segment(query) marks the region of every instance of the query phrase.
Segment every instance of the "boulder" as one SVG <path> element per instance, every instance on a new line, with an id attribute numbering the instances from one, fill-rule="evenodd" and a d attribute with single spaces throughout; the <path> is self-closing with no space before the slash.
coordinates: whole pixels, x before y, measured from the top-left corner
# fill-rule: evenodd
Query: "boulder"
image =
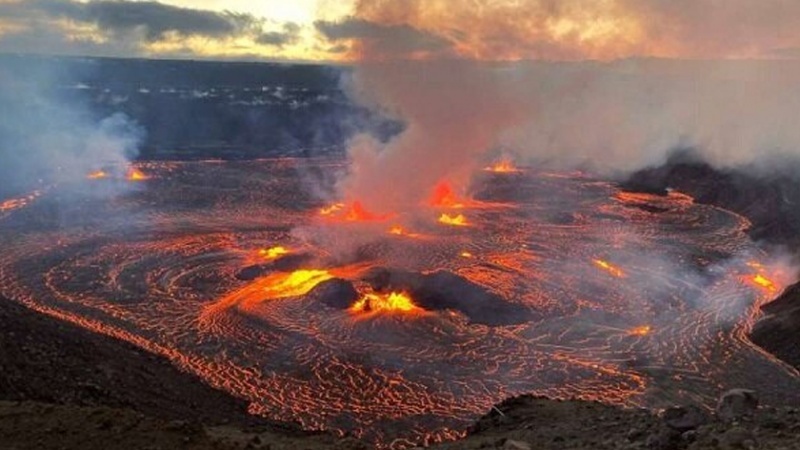
<path id="1" fill-rule="evenodd" d="M 731 422 L 747 417 L 751 417 L 756 413 L 759 403 L 757 395 L 755 391 L 744 389 L 733 389 L 726 392 L 719 398 L 716 409 L 716 412 L 719 419 L 726 422 Z"/>
<path id="2" fill-rule="evenodd" d="M 693 405 L 685 406 L 672 407 L 665 410 L 661 418 L 667 426 L 672 429 L 680 432 L 684 432 L 696 429 L 710 422 L 710 416 L 702 409 Z"/>

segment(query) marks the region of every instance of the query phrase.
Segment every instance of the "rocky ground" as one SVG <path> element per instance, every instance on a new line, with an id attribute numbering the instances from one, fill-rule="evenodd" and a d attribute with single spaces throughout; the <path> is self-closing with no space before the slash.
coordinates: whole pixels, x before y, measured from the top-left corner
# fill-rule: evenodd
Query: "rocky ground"
<path id="1" fill-rule="evenodd" d="M 270 422 L 247 414 L 245 402 L 211 388 L 195 377 L 180 371 L 163 358 L 150 354 L 134 346 L 34 312 L 7 299 L 0 298 L 0 449 L 99 449 L 248 448 L 354 448 L 352 442 L 327 435 L 304 432 L 295 426 Z"/>
<path id="2" fill-rule="evenodd" d="M 717 411 L 708 411 L 690 405 L 672 408 L 657 414 L 644 410 L 623 409 L 590 402 L 552 400 L 527 396 L 506 400 L 477 422 L 466 439 L 437 447 L 443 449 L 500 449 L 505 450 L 606 449 L 699 450 L 770 449 L 800 449 L 800 409 L 758 408 L 752 393 L 734 391 L 724 396 Z"/>
<path id="3" fill-rule="evenodd" d="M 207 387 L 201 381 L 174 368 L 168 362 L 128 344 L 40 315 L 5 299 L 0 299 L 0 449 L 156 450 L 165 449 L 364 449 L 369 447 L 353 439 L 304 432 L 292 426 L 276 424 L 246 415 L 244 402 Z M 510 399 L 496 406 L 473 426 L 465 440 L 438 445 L 439 449 L 644 449 L 667 450 L 692 449 L 800 449 L 800 410 L 757 408 L 756 396 L 748 392 L 732 393 L 717 413 L 690 406 L 674 408 L 657 415 L 649 411 L 625 409 L 590 402 L 551 400 L 527 396 Z"/>

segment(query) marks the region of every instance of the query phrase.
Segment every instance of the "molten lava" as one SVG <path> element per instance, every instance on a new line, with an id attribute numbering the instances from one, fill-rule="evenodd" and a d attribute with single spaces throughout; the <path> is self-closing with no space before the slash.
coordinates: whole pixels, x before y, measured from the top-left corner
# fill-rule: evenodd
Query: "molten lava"
<path id="1" fill-rule="evenodd" d="M 651 326 L 647 325 L 642 325 L 644 326 L 640 326 L 630 329 L 632 330 L 629 330 L 628 334 L 632 336 L 645 336 L 651 333 L 652 329 Z"/>
<path id="2" fill-rule="evenodd" d="M 606 261 L 598 259 L 593 260 L 593 262 L 596 266 L 606 271 L 615 277 L 620 278 L 625 277 L 625 273 L 619 268 L 613 265 Z"/>
<path id="3" fill-rule="evenodd" d="M 435 186 L 433 193 L 430 199 L 430 205 L 435 207 L 458 208 L 464 208 L 464 203 L 457 198 L 449 183 L 445 182 L 441 182 Z"/>
<path id="4" fill-rule="evenodd" d="M 321 208 L 319 212 L 321 216 L 333 216 L 344 208 L 344 203 L 337 203 L 327 207 Z"/>
<path id="5" fill-rule="evenodd" d="M 289 250 L 282 246 L 277 246 L 271 248 L 265 249 L 261 249 L 258 251 L 259 255 L 265 259 L 272 260 L 285 255 L 289 253 Z"/>
<path id="6" fill-rule="evenodd" d="M 392 215 L 381 215 L 375 214 L 367 210 L 360 201 L 356 201 L 348 206 L 343 203 L 337 203 L 321 209 L 320 211 L 320 215 L 335 219 L 353 222 L 359 222 L 382 221 L 388 219 Z"/>
<path id="7" fill-rule="evenodd" d="M 405 293 L 392 292 L 388 294 L 380 294 L 374 293 L 365 295 L 359 300 L 351 306 L 350 311 L 354 313 L 421 313 L 423 309 L 415 305 L 409 295 Z"/>
<path id="8" fill-rule="evenodd" d="M 753 277 L 752 281 L 757 285 L 771 292 L 777 291 L 777 287 L 773 281 L 767 278 L 763 274 L 758 274 Z"/>
<path id="9" fill-rule="evenodd" d="M 93 172 L 92 172 L 87 175 L 87 179 L 93 179 L 91 180 L 97 179 L 101 179 L 108 178 L 108 173 L 102 170 L 98 170 Z"/>
<path id="10" fill-rule="evenodd" d="M 292 297 L 306 294 L 319 284 L 333 278 L 332 274 L 325 270 L 300 270 L 290 273 L 278 273 L 270 275 L 264 278 L 259 284 L 263 285 L 265 290 L 271 298 Z"/>
<path id="11" fill-rule="evenodd" d="M 501 160 L 490 166 L 485 168 L 486 171 L 497 173 L 515 173 L 520 172 L 520 169 L 516 168 L 513 163 L 509 160 Z"/>
<path id="12" fill-rule="evenodd" d="M 452 216 L 444 213 L 439 217 L 438 221 L 443 224 L 454 226 L 468 226 L 468 222 L 466 218 L 463 214 L 455 215 L 457 216 Z"/>
<path id="13" fill-rule="evenodd" d="M 473 258 L 474 256 L 473 254 L 467 251 L 464 251 L 460 253 L 460 256 L 464 258 Z"/>
<path id="14" fill-rule="evenodd" d="M 136 168 L 132 167 L 128 170 L 126 177 L 127 181 L 142 181 L 147 180 L 150 178 L 140 170 Z"/>

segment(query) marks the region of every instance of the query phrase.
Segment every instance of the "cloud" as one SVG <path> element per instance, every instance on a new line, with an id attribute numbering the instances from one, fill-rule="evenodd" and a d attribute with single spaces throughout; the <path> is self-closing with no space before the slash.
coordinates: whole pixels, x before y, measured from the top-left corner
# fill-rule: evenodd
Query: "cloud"
<path id="1" fill-rule="evenodd" d="M 703 58 L 758 57 L 768 56 L 774 48 L 800 47 L 800 2 L 781 0 L 728 0 L 724 2 L 713 0 L 476 0 L 469 2 L 454 2 L 450 0 L 358 0 L 352 21 L 371 24 L 375 27 L 407 27 L 421 33 L 450 42 L 455 54 L 462 58 L 482 60 L 502 60 L 543 59 L 554 60 L 613 59 L 633 57 Z M 377 59 L 382 55 L 367 55 L 372 59 Z"/>
<path id="2" fill-rule="evenodd" d="M 101 1 L 82 3 L 66 0 L 28 0 L 24 2 L 0 4 L 0 14 L 18 18 L 36 18 L 65 19 L 88 24 L 94 24 L 101 30 L 115 34 L 141 30 L 148 41 L 159 40 L 169 33 L 173 33 L 184 36 L 195 35 L 213 37 L 225 37 L 237 35 L 259 24 L 258 20 L 251 15 L 226 12 L 220 13 L 209 11 L 178 7 L 154 2 Z"/>
<path id="3" fill-rule="evenodd" d="M 280 47 L 297 42 L 299 40 L 300 36 L 301 27 L 294 23 L 285 23 L 282 31 L 276 31 L 263 33 L 257 37 L 256 42 L 263 45 Z"/>
<path id="4" fill-rule="evenodd" d="M 348 17 L 338 21 L 315 21 L 315 28 L 327 39 L 334 42 L 345 40 L 356 40 L 360 47 L 356 50 L 361 56 L 380 55 L 396 57 L 406 57 L 416 55 L 430 55 L 447 53 L 451 46 L 451 42 L 445 37 L 420 30 L 406 24 L 394 25 L 385 25 L 353 17 Z"/>
<path id="5" fill-rule="evenodd" d="M 247 14 L 225 11 L 221 12 L 168 5 L 154 1 L 97 0 L 86 2 L 74 0 L 0 0 L 0 51 L 31 53 L 45 53 L 132 57 L 147 56 L 213 57 L 228 58 L 237 56 L 250 58 L 267 57 L 280 57 L 284 50 L 301 42 L 305 28 L 295 23 L 275 21 Z"/>

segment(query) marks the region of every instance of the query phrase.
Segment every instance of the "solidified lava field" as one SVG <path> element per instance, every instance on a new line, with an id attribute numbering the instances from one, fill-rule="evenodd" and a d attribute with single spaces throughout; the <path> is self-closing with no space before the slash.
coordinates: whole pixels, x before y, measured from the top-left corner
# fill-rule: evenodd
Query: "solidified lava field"
<path id="1" fill-rule="evenodd" d="M 422 205 L 411 214 L 380 216 L 349 206 L 320 201 L 311 181 L 345 168 L 342 161 L 279 159 L 250 162 L 144 163 L 140 180 L 86 179 L 81 188 L 129 182 L 121 195 L 69 196 L 72 186 L 55 186 L 0 207 L 0 293 L 29 307 L 132 342 L 165 357 L 214 386 L 251 401 L 250 412 L 279 420 L 300 422 L 307 428 L 349 433 L 381 446 L 394 447 L 459 438 L 474 420 L 506 397 L 526 393 L 654 408 L 689 401 L 710 405 L 723 388 L 755 387 L 766 404 L 788 404 L 800 402 L 800 380 L 796 372 L 749 342 L 745 336 L 763 305 L 788 281 L 746 236 L 747 220 L 726 210 L 698 204 L 677 192 L 665 197 L 620 192 L 613 184 L 578 173 L 552 173 L 533 170 L 477 173 L 469 198 L 461 199 L 444 190 L 433 205 Z"/>

